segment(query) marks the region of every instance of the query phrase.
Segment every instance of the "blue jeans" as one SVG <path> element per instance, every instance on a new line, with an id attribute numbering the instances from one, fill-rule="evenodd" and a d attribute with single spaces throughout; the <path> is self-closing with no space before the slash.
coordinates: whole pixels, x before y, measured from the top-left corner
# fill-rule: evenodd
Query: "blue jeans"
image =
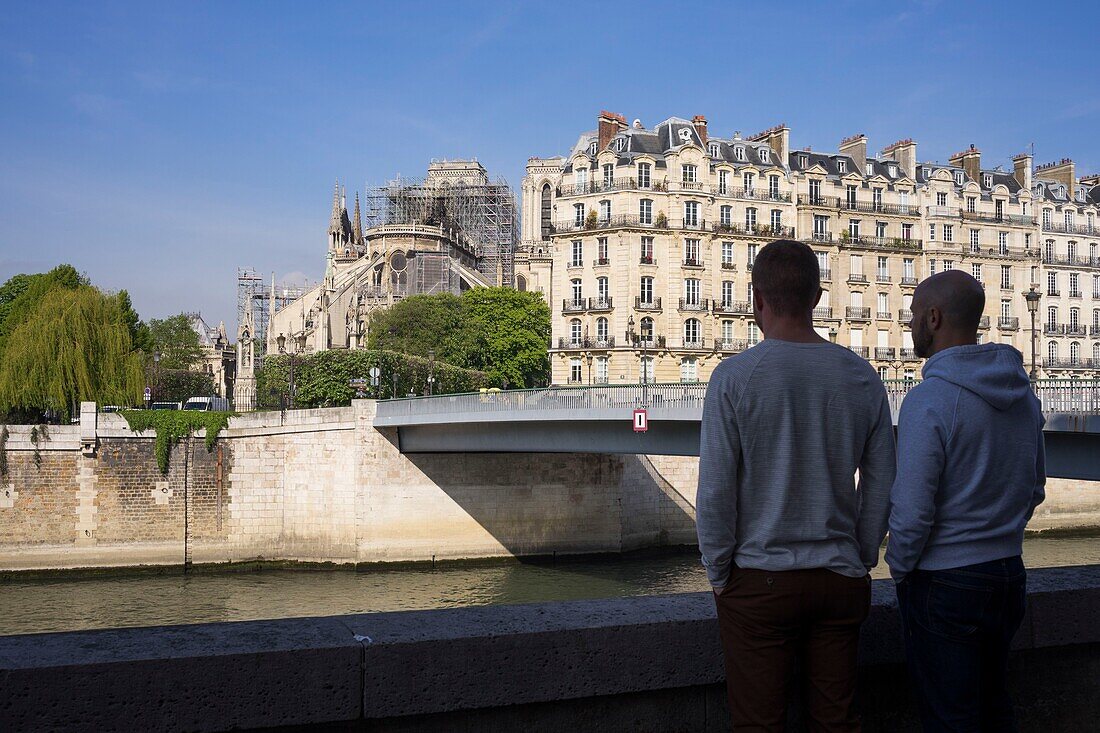
<path id="1" fill-rule="evenodd" d="M 1026 574 L 1021 558 L 1017 556 L 948 570 L 911 572 L 897 587 L 908 664 L 925 733 L 1001 733 L 1017 731 L 1011 700 L 1007 691 L 1007 664 L 1010 643 L 1024 616 Z"/>

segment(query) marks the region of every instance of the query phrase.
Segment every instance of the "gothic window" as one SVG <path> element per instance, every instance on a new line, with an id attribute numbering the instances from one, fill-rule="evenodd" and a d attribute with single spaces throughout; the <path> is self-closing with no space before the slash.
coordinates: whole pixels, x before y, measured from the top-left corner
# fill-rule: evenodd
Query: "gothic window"
<path id="1" fill-rule="evenodd" d="M 548 183 L 543 186 L 541 194 L 540 226 L 541 240 L 549 240 L 552 228 L 551 218 L 552 214 L 552 194 L 551 187 Z"/>

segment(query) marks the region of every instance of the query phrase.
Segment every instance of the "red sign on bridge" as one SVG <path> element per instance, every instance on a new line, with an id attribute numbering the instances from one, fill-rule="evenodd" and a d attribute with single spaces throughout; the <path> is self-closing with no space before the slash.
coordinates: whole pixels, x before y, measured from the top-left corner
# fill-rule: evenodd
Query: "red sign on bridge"
<path id="1" fill-rule="evenodd" d="M 634 432 L 647 432 L 648 428 L 648 415 L 646 409 L 635 409 L 633 412 L 633 428 Z"/>

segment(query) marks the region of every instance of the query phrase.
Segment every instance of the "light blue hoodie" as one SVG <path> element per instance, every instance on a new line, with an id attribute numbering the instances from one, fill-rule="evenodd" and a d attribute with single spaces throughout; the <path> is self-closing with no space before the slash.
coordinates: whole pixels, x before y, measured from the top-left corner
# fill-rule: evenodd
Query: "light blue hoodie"
<path id="1" fill-rule="evenodd" d="M 1045 459 L 1040 406 L 1024 370 L 1020 353 L 1006 344 L 957 346 L 938 353 L 925 363 L 922 381 L 903 400 L 898 427 L 898 470 L 891 494 L 891 510 L 886 558 L 893 577 L 900 582 L 913 569 L 942 570 L 1021 555 L 1024 528 L 1036 506 L 1044 500 Z"/>

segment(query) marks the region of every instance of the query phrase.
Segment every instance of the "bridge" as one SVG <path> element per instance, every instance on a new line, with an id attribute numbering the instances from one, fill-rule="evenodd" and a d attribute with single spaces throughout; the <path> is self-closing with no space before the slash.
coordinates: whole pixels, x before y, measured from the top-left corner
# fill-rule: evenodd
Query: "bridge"
<path id="1" fill-rule="evenodd" d="M 476 452 L 549 452 L 672 455 L 699 455 L 699 430 L 706 383 L 558 387 L 391 399 L 378 402 L 374 427 L 396 429 L 402 453 Z M 1100 380 L 1038 380 L 1035 388 L 1047 419 L 1048 476 L 1100 480 L 1100 460 L 1094 459 L 1100 428 Z M 886 385 L 894 420 L 908 391 L 919 382 L 911 380 L 889 380 Z M 643 407 L 648 411 L 648 431 L 634 432 L 633 410 Z"/>

